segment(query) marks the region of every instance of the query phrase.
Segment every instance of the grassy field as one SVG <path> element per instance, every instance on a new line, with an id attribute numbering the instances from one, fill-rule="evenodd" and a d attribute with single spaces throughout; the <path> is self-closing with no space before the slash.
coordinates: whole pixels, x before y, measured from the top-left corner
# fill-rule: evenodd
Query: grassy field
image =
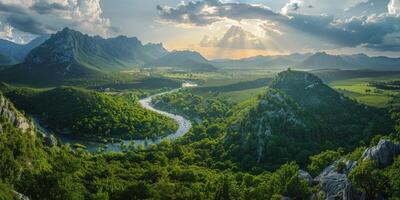
<path id="1" fill-rule="evenodd" d="M 344 80 L 334 81 L 329 84 L 333 88 L 347 96 L 367 105 L 378 107 L 384 107 L 388 106 L 394 95 L 400 94 L 400 91 L 392 90 L 385 90 L 376 88 L 368 84 L 373 81 L 380 82 L 387 82 L 391 81 L 400 80 L 400 76 L 387 76 L 385 77 L 361 78 L 352 79 Z"/>

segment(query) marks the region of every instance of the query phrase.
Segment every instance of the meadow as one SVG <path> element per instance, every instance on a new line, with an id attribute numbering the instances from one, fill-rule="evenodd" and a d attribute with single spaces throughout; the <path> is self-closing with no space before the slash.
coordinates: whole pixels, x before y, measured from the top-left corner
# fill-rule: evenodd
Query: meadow
<path id="1" fill-rule="evenodd" d="M 387 107 L 394 98 L 395 97 L 400 94 L 400 90 L 390 90 L 380 89 L 375 87 L 370 83 L 377 82 L 386 83 L 392 81 L 398 80 L 400 76 L 395 76 L 370 77 L 350 79 L 334 81 L 328 84 L 333 88 L 347 96 L 354 99 L 359 102 L 368 105 L 378 107 Z"/>

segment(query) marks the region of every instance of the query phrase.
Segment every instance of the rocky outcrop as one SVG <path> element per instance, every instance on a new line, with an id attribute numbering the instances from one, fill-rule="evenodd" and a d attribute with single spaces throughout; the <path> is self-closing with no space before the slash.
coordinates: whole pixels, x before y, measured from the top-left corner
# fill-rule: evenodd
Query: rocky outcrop
<path id="1" fill-rule="evenodd" d="M 33 133 L 32 130 L 33 125 L 32 124 L 28 119 L 24 117 L 24 115 L 17 110 L 10 101 L 5 98 L 1 93 L 0 96 L 0 117 L 3 117 L 10 121 L 15 127 L 20 129 L 24 132 L 28 132 Z"/>
<path id="2" fill-rule="evenodd" d="M 385 139 L 379 141 L 378 145 L 372 147 L 365 150 L 362 156 L 362 160 L 374 160 L 379 168 L 384 168 L 388 166 L 393 163 L 394 159 L 394 157 L 400 153 L 400 144 L 395 144 L 391 141 L 387 139 Z"/>
<path id="3" fill-rule="evenodd" d="M 52 147 L 57 146 L 58 142 L 56 137 L 54 135 L 50 134 L 51 135 L 45 135 L 44 137 L 44 141 L 47 146 Z"/>
<path id="4" fill-rule="evenodd" d="M 313 180 L 320 185 L 322 191 L 325 195 L 326 199 L 340 199 L 344 200 L 355 199 L 359 199 L 362 194 L 357 191 L 353 188 L 351 183 L 347 176 L 351 171 L 351 170 L 357 166 L 357 162 L 344 160 L 342 159 L 327 167 Z M 384 168 L 392 164 L 394 160 L 394 157 L 400 154 L 400 144 L 396 144 L 391 141 L 387 139 L 384 139 L 379 141 L 377 145 L 370 148 L 366 149 L 361 157 L 361 160 L 374 160 L 379 168 Z M 344 165 L 340 172 L 337 171 L 337 167 L 338 163 L 343 163 Z"/>
<path id="5" fill-rule="evenodd" d="M 356 162 L 352 161 L 340 160 L 331 165 L 327 167 L 314 179 L 320 186 L 327 199 L 340 199 L 347 200 L 351 199 L 356 193 L 350 181 L 347 177 L 347 174 L 356 166 Z M 343 169 L 339 173 L 336 167 L 338 163 L 344 163 L 345 165 Z"/>
<path id="6" fill-rule="evenodd" d="M 30 200 L 30 198 L 25 195 L 15 191 L 14 192 L 18 199 L 23 200 Z"/>

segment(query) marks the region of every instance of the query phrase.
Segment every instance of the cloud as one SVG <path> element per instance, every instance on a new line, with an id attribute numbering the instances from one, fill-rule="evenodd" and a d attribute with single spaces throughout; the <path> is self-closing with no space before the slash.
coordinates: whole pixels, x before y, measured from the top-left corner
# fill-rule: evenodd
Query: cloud
<path id="1" fill-rule="evenodd" d="M 388 5 L 388 13 L 392 15 L 396 15 L 399 16 L 400 14 L 400 0 L 391 0 Z"/>
<path id="2" fill-rule="evenodd" d="M 12 40 L 13 38 L 13 28 L 11 26 L 7 25 L 6 25 L 1 28 L 3 29 L 0 33 L 0 37 L 3 38 L 7 39 L 8 40 Z"/>
<path id="3" fill-rule="evenodd" d="M 202 47 L 217 47 L 227 49 L 249 49 L 264 50 L 266 49 L 261 39 L 257 37 L 251 33 L 244 30 L 241 27 L 237 26 L 231 26 L 227 31 L 222 38 L 218 39 L 216 38 L 212 38 L 205 36 L 200 43 L 201 48 Z"/>
<path id="4" fill-rule="evenodd" d="M 158 6 L 161 18 L 166 21 L 181 24 L 188 24 L 200 26 L 205 26 L 228 19 L 240 21 L 243 20 L 255 19 L 273 22 L 297 32 L 301 32 L 326 41 L 339 47 L 355 47 L 362 46 L 381 51 L 390 51 L 395 50 L 397 46 L 400 46 L 397 35 L 400 31 L 400 17 L 398 14 L 398 0 L 392 0 L 388 6 L 391 7 L 389 13 L 385 13 L 344 18 L 324 14 L 320 15 L 302 14 L 302 7 L 312 5 L 314 9 L 321 9 L 316 0 L 291 0 L 283 9 L 284 12 L 280 13 L 275 12 L 264 6 L 254 5 L 243 3 L 226 3 L 216 0 L 206 0 L 204 1 L 191 2 L 187 4 L 181 4 L 176 7 L 166 7 Z M 331 0 L 330 3 L 324 5 L 325 7 L 331 5 Z M 350 2 L 347 0 L 339 0 L 345 2 Z M 212 13 L 207 11 L 212 9 Z M 340 9 L 345 9 L 345 6 Z"/>
<path id="5" fill-rule="evenodd" d="M 65 27 L 69 27 L 91 34 L 97 34 L 106 36 L 115 29 L 111 27 L 109 19 L 103 17 L 100 4 L 100 0 L 0 0 L 0 19 L 2 23 L 10 26 L 19 31 L 30 34 L 39 35 L 52 33 Z"/>
<path id="6" fill-rule="evenodd" d="M 191 1 L 186 4 L 181 4 L 176 7 L 163 7 L 158 4 L 157 9 L 159 11 L 160 17 L 163 20 L 169 22 L 194 25 L 199 26 L 205 26 L 215 22 L 223 20 L 224 18 L 228 18 L 236 20 L 247 19 L 257 19 L 264 18 L 262 19 L 286 18 L 286 17 L 274 12 L 268 8 L 264 6 L 260 5 L 253 5 L 242 3 L 224 3 L 218 0 L 206 0 L 202 1 Z"/>
<path id="7" fill-rule="evenodd" d="M 69 8 L 59 3 L 40 2 L 35 2 L 31 7 L 31 9 L 35 11 L 40 14 L 48 14 L 56 10 L 65 10 Z"/>

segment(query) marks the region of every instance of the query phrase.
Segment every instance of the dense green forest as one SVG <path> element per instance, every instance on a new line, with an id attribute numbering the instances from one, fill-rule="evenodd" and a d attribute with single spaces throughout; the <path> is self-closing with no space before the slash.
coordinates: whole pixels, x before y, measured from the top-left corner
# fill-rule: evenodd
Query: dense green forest
<path id="1" fill-rule="evenodd" d="M 218 137 L 211 134 L 219 125 L 211 123 L 196 125 L 190 133 L 176 143 L 165 142 L 148 150 L 133 149 L 118 153 L 89 153 L 80 149 L 72 149 L 68 146 L 45 147 L 40 137 L 22 132 L 11 124 L 6 119 L 2 118 L 2 123 L 0 146 L 2 154 L 0 165 L 1 172 L 0 197 L 4 199 L 16 198 L 14 190 L 28 196 L 32 199 L 280 199 L 284 197 L 290 197 L 294 199 L 306 199 L 315 193 L 322 198 L 324 194 L 319 192 L 321 185 L 308 185 L 306 180 L 299 178 L 299 166 L 293 162 L 289 162 L 281 166 L 273 172 L 250 173 L 237 168 L 237 164 L 228 160 L 223 160 L 220 156 L 224 154 L 224 147 Z M 400 177 L 398 170 L 400 159 L 396 158 L 393 164 L 383 169 L 379 169 L 371 162 L 361 162 L 352 172 L 349 176 L 359 191 L 367 190 L 374 186 L 371 199 L 377 195 L 395 198 L 400 198 L 398 193 Z M 365 146 L 347 154 L 343 150 L 327 151 L 311 157 L 307 168 L 316 175 L 327 165 L 341 157 L 358 160 L 362 151 L 369 146 Z M 376 144 L 380 136 L 371 141 L 370 146 Z M 370 186 L 371 181 L 374 185 Z"/>
<path id="2" fill-rule="evenodd" d="M 130 93 L 122 95 L 113 95 L 91 91 L 74 87 L 62 87 L 48 90 L 40 91 L 24 88 L 11 89 L 5 93 L 15 104 L 19 108 L 32 115 L 37 117 L 46 124 L 55 132 L 81 137 L 93 139 L 104 138 L 120 138 L 124 139 L 139 138 L 154 138 L 172 133 L 177 129 L 177 125 L 173 120 L 149 111 L 138 105 L 138 93 Z"/>
<path id="3" fill-rule="evenodd" d="M 290 71 L 279 74 L 271 83 L 270 88 L 257 98 L 252 98 L 240 103 L 234 103 L 217 95 L 202 96 L 193 94 L 189 88 L 154 99 L 157 107 L 188 116 L 193 122 L 193 127 L 187 134 L 173 142 L 166 141 L 148 148 L 132 147 L 126 148 L 121 152 L 89 152 L 78 146 L 61 145 L 50 147 L 46 145 L 44 138 L 35 132 L 24 132 L 16 127 L 5 115 L 1 115 L 0 142 L 0 150 L 3 155 L 0 159 L 0 199 L 19 199 L 18 195 L 25 195 L 31 199 L 218 199 L 280 199 L 287 197 L 294 199 L 325 199 L 330 193 L 317 177 L 329 167 L 333 167 L 333 175 L 344 175 L 355 191 L 351 194 L 354 198 L 363 195 L 368 199 L 384 198 L 389 199 L 400 199 L 400 171 L 400 157 L 394 157 L 387 166 L 382 166 L 375 160 L 365 160 L 363 155 L 366 150 L 377 145 L 386 139 L 398 143 L 399 135 L 398 125 L 400 121 L 398 107 L 391 107 L 391 117 L 382 110 L 361 105 L 337 93 L 310 74 Z M 93 108 L 99 116 L 99 107 L 91 107 L 91 102 L 109 108 L 114 107 L 124 108 L 124 113 L 137 103 L 137 94 L 113 95 L 69 87 L 62 87 L 48 90 L 14 89 L 5 90 L 6 95 L 15 102 L 16 107 L 30 113 L 40 109 L 57 115 L 57 119 L 68 119 L 63 112 L 68 108 L 68 112 L 73 112 L 73 108 Z M 287 79 L 300 81 L 293 85 L 281 84 Z M 53 102 L 69 104 L 61 110 Z M 355 165 L 348 170 L 349 161 L 357 161 Z M 305 99 L 297 93 L 306 94 L 312 101 Z M 306 170 L 314 180 L 309 179 L 302 170 Z M 35 113 L 44 119 L 44 113 Z M 104 113 L 110 116 L 112 111 Z"/>

